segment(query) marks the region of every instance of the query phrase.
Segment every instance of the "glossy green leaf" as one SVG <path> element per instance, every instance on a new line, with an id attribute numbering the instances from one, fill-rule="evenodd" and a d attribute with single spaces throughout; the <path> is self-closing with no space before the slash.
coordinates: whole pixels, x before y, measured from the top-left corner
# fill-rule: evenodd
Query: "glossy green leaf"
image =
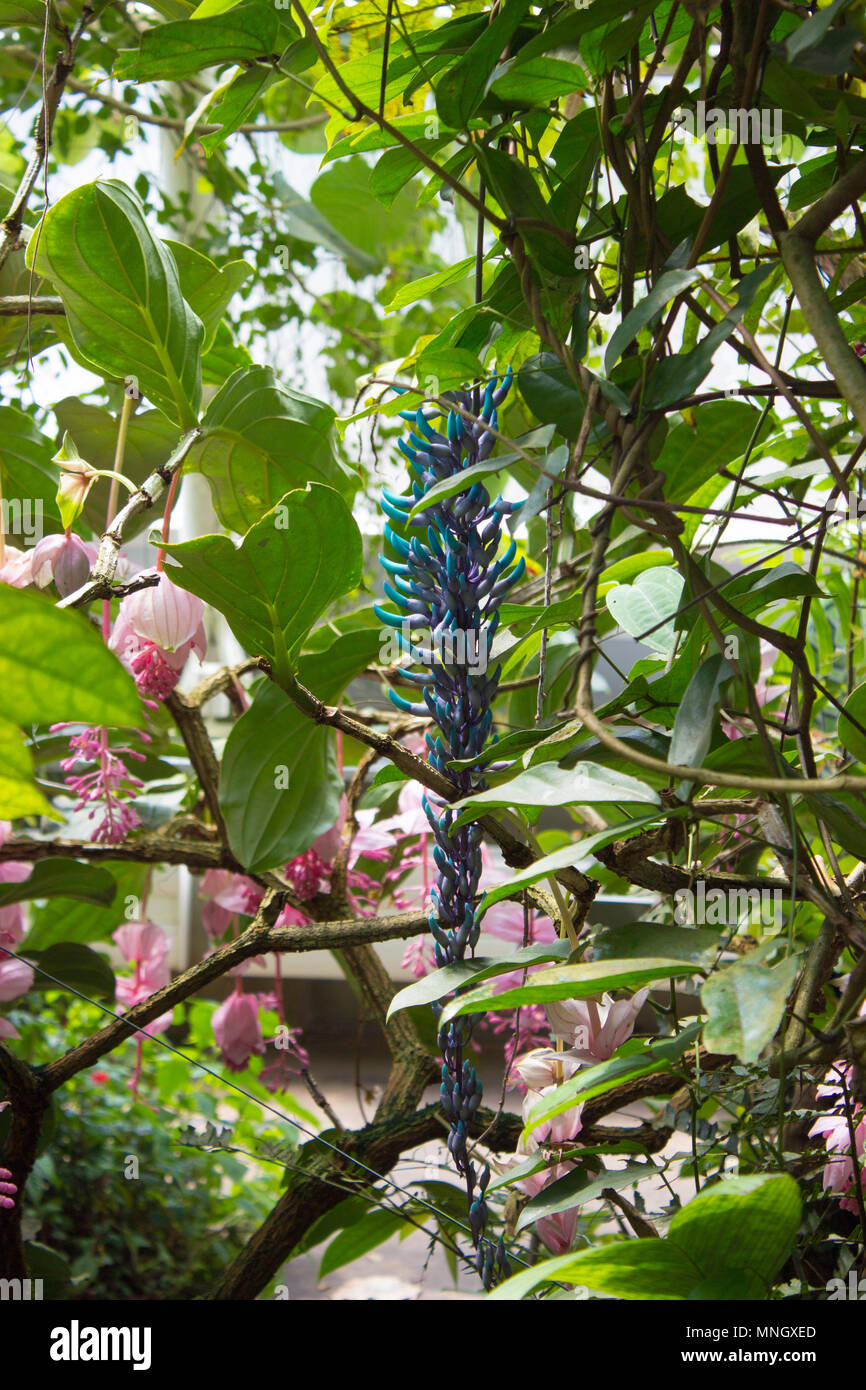
<path id="1" fill-rule="evenodd" d="M 621 962 L 628 959 L 660 955 L 667 959 L 693 962 L 697 966 L 707 966 L 714 960 L 724 940 L 718 932 L 694 927 L 677 927 L 663 923 L 639 922 L 597 929 L 592 936 L 592 959 Z"/>
<path id="2" fill-rule="evenodd" d="M 488 1011 L 491 1006 L 499 1010 L 549 1002 L 557 1000 L 586 998 L 617 988 L 636 989 L 656 979 L 681 978 L 695 973 L 695 964 L 660 958 L 636 958 L 626 961 L 594 961 L 555 967 L 535 973 L 522 985 L 497 994 L 494 986 L 480 987 L 453 1000 L 443 1009 L 442 1024 L 459 1015 Z"/>
<path id="3" fill-rule="evenodd" d="M 855 687 L 844 703 L 844 712 L 839 716 L 838 727 L 838 736 L 844 747 L 861 763 L 866 764 L 866 734 L 861 733 L 852 720 L 866 728 L 866 682 Z"/>
<path id="4" fill-rule="evenodd" d="M 659 408 L 690 396 L 709 373 L 716 351 L 731 334 L 750 306 L 764 279 L 775 270 L 773 264 L 764 264 L 746 276 L 738 283 L 736 303 L 691 352 L 672 355 L 659 362 L 651 374 L 644 397 L 644 404 L 647 409 Z"/>
<path id="5" fill-rule="evenodd" d="M 43 530 L 60 529 L 60 518 L 56 503 L 58 468 L 51 460 L 56 446 L 43 435 L 32 418 L 13 405 L 0 405 L 0 490 L 5 506 L 3 517 L 6 543 L 23 550 L 35 544 Z"/>
<path id="6" fill-rule="evenodd" d="M 641 1076 L 671 1071 L 672 1089 L 676 1084 L 674 1066 L 700 1034 L 700 1024 L 691 1024 L 673 1038 L 647 1042 L 634 1038 L 621 1045 L 610 1059 L 583 1069 L 534 1104 L 527 1118 L 523 1138 L 527 1139 L 538 1126 L 573 1108 L 577 1104 L 606 1093 L 613 1087 Z M 599 962 L 593 963 L 601 970 L 606 966 L 614 971 L 618 964 L 624 975 L 630 962 Z M 694 973 L 694 964 L 688 970 L 678 964 L 679 975 Z"/>
<path id="7" fill-rule="evenodd" d="M 646 1179 L 654 1173 L 654 1167 L 645 1163 L 635 1163 L 616 1169 L 603 1169 L 599 1175 L 594 1177 L 581 1168 L 568 1173 L 548 1185 L 527 1203 L 520 1215 L 515 1229 L 518 1233 L 533 1225 L 539 1220 L 573 1208 L 582 1206 L 600 1196 L 603 1190 L 607 1188 L 619 1191 Z"/>
<path id="8" fill-rule="evenodd" d="M 608 375 L 619 360 L 624 350 L 637 336 L 640 331 L 651 323 L 668 302 L 701 277 L 700 269 L 671 269 L 662 274 L 645 297 L 627 313 L 612 335 L 605 352 L 605 371 Z"/>
<path id="9" fill-rule="evenodd" d="M 682 577 L 674 570 L 667 568 L 645 570 L 630 584 L 618 585 L 606 594 L 605 603 L 618 625 L 649 648 L 665 656 L 670 656 L 676 642 L 673 620 L 679 606 L 683 585 Z"/>
<path id="10" fill-rule="evenodd" d="M 378 1209 L 365 1213 L 362 1217 L 343 1229 L 330 1243 L 325 1250 L 319 1269 L 320 1279 L 365 1255 L 405 1228 L 406 1220 L 398 1212 L 386 1209 Z"/>
<path id="11" fill-rule="evenodd" d="M 49 803 L 35 782 L 32 756 L 19 727 L 0 716 L 0 820 L 10 821 L 23 816 L 54 814 Z M 11 888 L 17 888 L 22 885 L 7 885 Z M 2 905 L 2 893 L 0 893 L 0 905 Z"/>
<path id="12" fill-rule="evenodd" d="M 3 715 L 23 726 L 65 721 L 96 725 L 141 727 L 144 718 L 134 681 L 81 612 L 57 609 L 43 594 L 0 584 L 0 688 L 3 692 Z"/>
<path id="13" fill-rule="evenodd" d="M 147 871 L 147 865 L 118 861 L 106 868 L 117 888 L 111 903 L 107 907 L 63 897 L 49 899 L 43 907 L 33 903 L 29 911 L 30 929 L 21 949 L 25 955 L 31 949 L 43 949 L 62 941 L 86 944 L 98 941 L 107 941 L 123 920 L 140 917 Z"/>
<path id="14" fill-rule="evenodd" d="M 799 962 L 796 956 L 789 957 L 774 967 L 768 966 L 754 953 L 722 968 L 703 984 L 701 998 L 708 1015 L 704 1031 L 706 1046 L 714 1052 L 734 1053 L 745 1063 L 754 1063 L 775 1034 L 785 1009 L 787 999 L 799 970 Z"/>
<path id="15" fill-rule="evenodd" d="M 0 909 L 14 902 L 61 897 L 107 906 L 114 898 L 117 884 L 109 871 L 98 866 L 72 860 L 50 859 L 37 860 L 29 877 L 21 882 L 0 883 Z"/>
<path id="16" fill-rule="evenodd" d="M 220 770 L 219 797 L 231 847 L 238 860 L 252 872 L 278 867 L 306 851 L 317 837 L 337 823 L 343 783 L 337 768 L 333 734 L 297 709 L 278 687 L 263 681 L 251 705 L 234 725 L 225 746 Z M 363 629 L 343 634 L 325 650 L 299 659 L 299 680 L 327 703 L 338 698 L 345 686 L 368 664 L 377 639 L 377 630 Z"/>
<path id="17" fill-rule="evenodd" d="M 660 805 L 657 793 L 637 779 L 611 769 L 577 762 L 572 770 L 567 770 L 552 764 L 543 764 L 520 773 L 509 781 L 472 795 L 454 803 L 454 809 L 461 813 L 457 824 L 464 824 L 477 812 L 484 813 L 491 807 L 547 807 L 577 804 L 630 804 L 643 803 L 655 806 Z"/>
<path id="18" fill-rule="evenodd" d="M 733 675 L 732 669 L 721 654 L 715 653 L 704 660 L 690 681 L 676 714 L 667 760 L 675 765 L 700 766 L 709 749 L 721 699 L 723 686 Z M 679 798 L 685 800 L 692 783 L 684 780 L 679 789 Z"/>
<path id="19" fill-rule="evenodd" d="M 388 1018 L 402 1010 L 435 1001 L 459 988 L 533 965 L 554 960 L 567 958 L 573 949 L 567 939 L 547 944 L 535 943 L 506 955 L 491 958 L 475 957 L 470 961 L 443 967 L 430 973 L 401 990 L 393 997 L 388 1010 Z"/>
<path id="20" fill-rule="evenodd" d="M 263 655 L 273 662 L 280 679 L 287 678 L 295 654 L 312 626 L 329 604 L 357 586 L 361 577 L 362 551 L 360 532 L 344 500 L 332 489 L 313 482 L 306 490 L 290 492 L 247 533 L 238 548 L 226 537 L 213 535 L 164 547 L 180 567 L 172 571 L 172 579 L 222 612 L 239 642 L 251 653 Z"/>
<path id="21" fill-rule="evenodd" d="M 202 420 L 202 437 L 190 453 L 190 467 L 197 467 L 207 477 L 218 516 L 227 528 L 243 532 L 260 520 L 289 490 L 315 481 L 346 495 L 352 485 L 350 475 L 335 459 L 331 438 L 334 416 L 331 407 L 279 383 L 270 368 L 256 366 L 235 372 L 212 400 Z"/>
<path id="22" fill-rule="evenodd" d="M 120 50 L 115 62 L 114 75 L 125 81 L 173 80 L 196 75 L 203 70 L 223 63 L 251 61 L 275 52 L 280 25 L 276 8 L 252 0 L 229 11 L 200 19 L 164 23 L 143 31 L 138 50 Z"/>
<path id="23" fill-rule="evenodd" d="M 70 988 L 87 996 L 109 1000 L 115 997 L 115 975 L 105 957 L 86 945 L 74 942 L 62 941 L 41 950 L 36 950 L 28 946 L 27 957 L 36 967 L 34 989 Z"/>
<path id="24" fill-rule="evenodd" d="M 676 1213 L 669 1228 L 668 1243 L 675 1245 L 709 1276 L 716 1266 L 749 1270 L 767 1284 L 778 1271 L 791 1249 L 800 1224 L 801 1200 L 797 1183 L 789 1175 L 764 1173 L 725 1178 L 706 1189 Z"/>
<path id="25" fill-rule="evenodd" d="M 716 477 L 720 468 L 731 465 L 735 473 L 760 419 L 760 413 L 742 400 L 706 402 L 700 409 L 699 424 L 691 425 L 682 420 L 671 426 L 654 467 L 665 475 L 664 497 L 671 502 L 683 502 L 694 495 L 705 482 Z M 769 432 L 766 424 L 758 437 L 763 437 Z"/>
<path id="26" fill-rule="evenodd" d="M 435 88 L 436 104 L 439 115 L 446 124 L 460 130 L 476 109 L 484 95 L 488 81 L 502 55 L 530 7 L 528 0 L 512 0 L 490 20 L 486 28 L 465 53 L 437 82 Z"/>
<path id="27" fill-rule="evenodd" d="M 542 1261 L 500 1284 L 488 1297 L 493 1301 L 512 1301 L 524 1298 L 545 1283 L 555 1281 L 588 1288 L 615 1298 L 655 1301 L 687 1299 L 696 1281 L 695 1267 L 686 1254 L 665 1240 L 649 1238 L 615 1243 Z"/>
<path id="28" fill-rule="evenodd" d="M 516 872 L 505 882 L 498 884 L 484 895 L 482 905 L 483 911 L 525 887 L 551 875 L 562 869 L 573 867 L 582 872 L 591 872 L 593 852 L 634 831 L 644 829 L 657 822 L 657 817 L 645 816 L 635 819 L 619 823 L 605 830 L 580 839 L 535 861 L 529 868 Z"/>
<path id="29" fill-rule="evenodd" d="M 194 426 L 200 404 L 202 324 L 182 297 L 176 264 L 168 249 L 149 230 L 139 197 L 119 181 L 105 180 L 79 186 L 48 209 L 39 236 L 28 243 L 27 264 L 51 280 L 65 305 L 67 324 L 78 351 L 100 374 L 123 381 L 134 378 L 141 393 L 184 430 Z"/>
<path id="30" fill-rule="evenodd" d="M 219 796 L 232 852 L 250 873 L 275 868 L 305 852 L 316 837 L 336 824 L 343 785 L 337 769 L 332 736 L 294 706 L 280 688 L 266 681 L 260 686 L 250 707 L 232 727 L 221 762 Z"/>
<path id="31" fill-rule="evenodd" d="M 204 329 L 203 352 L 207 351 L 213 343 L 220 322 L 232 297 L 254 271 L 252 266 L 244 260 L 234 260 L 220 267 L 199 251 L 183 242 L 168 240 L 163 243 L 169 248 L 177 266 L 182 294 L 188 305 L 203 323 Z"/>

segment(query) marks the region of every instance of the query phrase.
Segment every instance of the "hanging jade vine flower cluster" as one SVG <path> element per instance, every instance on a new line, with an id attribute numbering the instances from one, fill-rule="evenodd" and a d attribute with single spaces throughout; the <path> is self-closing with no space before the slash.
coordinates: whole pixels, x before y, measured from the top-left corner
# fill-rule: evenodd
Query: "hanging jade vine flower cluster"
<path id="1" fill-rule="evenodd" d="M 423 411 L 401 413 L 416 429 L 399 447 L 409 462 L 412 497 L 382 493 L 382 509 L 409 539 L 385 524 L 385 537 L 400 560 L 381 559 L 391 578 L 384 590 L 399 610 L 396 615 L 376 607 L 380 620 L 401 631 L 400 645 L 420 670 L 405 671 L 403 677 L 418 687 L 423 700 L 412 702 L 391 691 L 391 700 L 400 710 L 432 717 L 440 732 L 426 735 L 429 764 L 449 777 L 464 796 L 485 785 L 477 760 L 491 734 L 492 709 L 502 667 L 489 670 L 489 657 L 502 599 L 525 570 L 522 558 L 516 565 L 514 540 L 499 557 L 503 519 L 516 505 L 500 499 L 493 501 L 478 480 L 459 492 L 437 487 L 489 457 L 496 441 L 497 409 L 511 387 L 510 370 L 499 385 L 495 377 L 484 389 L 453 394 L 446 435 L 435 432 Z M 454 829 L 451 806 L 429 793 L 422 802 L 436 842 L 433 851 L 437 872 L 429 922 L 438 967 L 460 962 L 475 950 L 482 917 L 475 903 L 481 871 L 481 831 L 476 823 Z M 441 1097 L 450 1128 L 448 1147 L 467 1188 L 470 1221 L 479 1271 L 487 1288 L 508 1269 L 503 1245 L 483 1240 L 488 1215 L 484 1195 L 490 1174 L 487 1167 L 479 1178 L 467 1151 L 468 1127 L 481 1102 L 482 1084 L 466 1053 L 472 1028 L 467 1018 L 456 1018 L 439 1031 L 439 1043 L 443 1056 Z M 435 489 L 429 506 L 415 509 Z"/>

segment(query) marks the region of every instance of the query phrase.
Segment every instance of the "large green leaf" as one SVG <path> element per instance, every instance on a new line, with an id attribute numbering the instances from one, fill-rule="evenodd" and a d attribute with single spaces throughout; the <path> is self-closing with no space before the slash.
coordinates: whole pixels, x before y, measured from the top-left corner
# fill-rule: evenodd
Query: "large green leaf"
<path id="1" fill-rule="evenodd" d="M 641 329 L 647 326 L 670 300 L 702 276 L 700 269 L 671 269 L 662 274 L 645 297 L 627 313 L 611 337 L 605 353 L 605 371 L 608 375 L 621 356 L 623 351 L 637 336 Z"/>
<path id="2" fill-rule="evenodd" d="M 40 539 L 43 530 L 60 529 L 60 516 L 55 501 L 59 472 L 52 460 L 56 447 L 40 431 L 31 417 L 14 406 L 0 406 L 0 494 L 5 502 L 6 541 L 20 550 Z"/>
<path id="3" fill-rule="evenodd" d="M 507 880 L 497 885 L 485 893 L 482 904 L 483 911 L 519 890 L 568 867 L 574 867 L 583 872 L 591 870 L 591 857 L 595 851 L 626 835 L 630 832 L 644 829 L 657 822 L 657 817 L 645 816 L 613 825 L 605 830 L 583 838 L 535 861 L 529 868 L 515 873 Z"/>
<path id="4" fill-rule="evenodd" d="M 619 584 L 608 592 L 605 598 L 606 605 L 619 626 L 653 650 L 667 657 L 672 653 L 676 640 L 673 619 L 679 605 L 683 584 L 682 578 L 674 569 L 664 568 L 644 570 L 631 584 Z"/>
<path id="5" fill-rule="evenodd" d="M 651 922 L 636 922 L 614 927 L 604 927 L 596 930 L 592 938 L 592 958 L 596 960 L 617 961 L 660 955 L 669 960 L 691 961 L 697 965 L 708 965 L 718 953 L 722 939 L 718 932 L 691 927 L 681 927 Z"/>
<path id="6" fill-rule="evenodd" d="M 189 467 L 198 467 L 208 480 L 218 516 L 227 528 L 242 532 L 256 523 L 288 490 L 318 481 L 346 495 L 353 481 L 334 456 L 331 440 L 334 413 L 329 406 L 279 384 L 270 368 L 254 367 L 236 371 L 211 401 L 202 421 L 202 436 L 189 455 Z"/>
<path id="7" fill-rule="evenodd" d="M 801 1201 L 795 1180 L 781 1173 L 725 1178 L 700 1193 L 674 1216 L 666 1239 L 647 1238 L 617 1242 L 544 1261 L 504 1282 L 490 1296 L 493 1300 L 510 1301 L 523 1298 L 545 1282 L 556 1281 L 581 1286 L 609 1296 L 633 1300 L 754 1300 L 768 1297 L 769 1286 L 792 1247 L 800 1223 Z"/>
<path id="8" fill-rule="evenodd" d="M 183 242 L 168 240 L 163 243 L 169 247 L 177 265 L 183 297 L 204 325 L 203 353 L 212 346 L 220 322 L 232 297 L 253 271 L 253 266 L 241 259 L 232 261 L 220 268 L 201 252 Z"/>
<path id="9" fill-rule="evenodd" d="M 27 263 L 52 281 L 65 304 L 67 324 L 79 353 L 102 375 L 122 380 L 134 377 L 142 393 L 184 430 L 194 426 L 200 404 L 202 324 L 184 300 L 174 259 L 166 246 L 149 232 L 140 198 L 119 181 L 106 180 L 80 186 L 60 199 L 46 214 L 39 237 L 34 236 L 28 245 Z"/>
<path id="10" fill-rule="evenodd" d="M 0 883 L 0 909 L 14 902 L 63 897 L 106 906 L 114 900 L 117 884 L 107 869 L 73 860 L 45 859 L 36 863 L 30 876 L 21 882 Z"/>
<path id="11" fill-rule="evenodd" d="M 494 1289 L 488 1298 L 498 1301 L 520 1300 L 545 1283 L 553 1281 L 566 1283 L 618 1298 L 653 1301 L 686 1300 L 697 1281 L 697 1271 L 685 1253 L 665 1240 L 649 1238 L 615 1243 L 543 1261 L 517 1274 Z"/>
<path id="12" fill-rule="evenodd" d="M 654 1166 L 644 1163 L 634 1163 L 619 1169 L 604 1169 L 594 1178 L 582 1168 L 576 1169 L 551 1183 L 527 1203 L 520 1215 L 516 1228 L 517 1234 L 541 1219 L 589 1202 L 600 1195 L 604 1189 L 609 1188 L 618 1191 L 644 1180 L 655 1172 Z"/>
<path id="13" fill-rule="evenodd" d="M 749 1270 L 768 1284 L 789 1254 L 800 1223 L 801 1201 L 797 1183 L 787 1174 L 757 1174 L 725 1179 L 704 1191 L 675 1215 L 669 1229 L 668 1242 L 675 1244 L 708 1275 L 716 1265 Z"/>
<path id="14" fill-rule="evenodd" d="M 325 1250 L 319 1270 L 320 1279 L 369 1252 L 398 1232 L 406 1228 L 406 1218 L 396 1211 L 385 1209 L 378 1209 L 365 1213 L 362 1217 L 343 1229 L 330 1243 Z"/>
<path id="15" fill-rule="evenodd" d="M 251 872 L 277 867 L 306 851 L 316 837 L 336 824 L 342 790 L 331 731 L 316 724 L 292 704 L 278 687 L 263 681 L 252 704 L 233 727 L 226 744 L 220 770 L 219 797 L 232 851 Z M 327 650 L 300 658 L 298 674 L 300 681 L 327 702 L 337 698 L 348 682 L 367 664 L 378 636 L 376 630 L 360 629 L 340 636 Z"/>
<path id="16" fill-rule="evenodd" d="M 204 69 L 228 62 L 248 62 L 275 52 L 280 24 L 279 15 L 274 7 L 252 0 L 225 13 L 196 20 L 182 20 L 158 25 L 143 32 L 138 50 L 122 50 L 118 53 L 113 75 L 124 80 L 140 81 L 171 80 L 196 75 Z"/>
<path id="17" fill-rule="evenodd" d="M 840 714 L 838 722 L 838 734 L 841 744 L 861 763 L 866 764 L 866 737 L 852 721 L 856 720 L 858 724 L 866 728 L 866 682 L 855 687 L 844 703 L 844 713 Z"/>
<path id="18" fill-rule="evenodd" d="M 441 1021 L 443 1025 L 454 1016 L 486 1011 L 495 1003 L 495 1009 L 504 1009 L 565 999 L 587 998 L 617 988 L 637 988 L 654 980 L 684 977 L 695 973 L 695 963 L 659 958 L 635 958 L 624 962 L 610 961 L 595 961 L 555 967 L 535 973 L 521 986 L 497 993 L 494 985 L 484 986 L 455 998 L 444 1008 Z"/>
<path id="19" fill-rule="evenodd" d="M 654 461 L 654 467 L 666 476 L 664 498 L 671 502 L 683 502 L 690 497 L 708 480 L 715 479 L 719 469 L 729 464 L 736 464 L 744 455 L 760 417 L 759 412 L 743 401 L 727 400 L 701 404 L 694 426 L 681 420 L 670 428 L 659 455 Z M 763 434 L 770 428 L 766 424 Z"/>
<path id="20" fill-rule="evenodd" d="M 25 955 L 32 949 L 42 949 L 60 942 L 88 943 L 108 939 L 124 919 L 133 920 L 142 917 L 142 900 L 148 866 L 126 862 L 118 862 L 105 869 L 116 885 L 116 893 L 111 903 L 105 907 L 68 898 L 52 898 L 42 907 L 33 905 L 30 910 L 30 929 L 21 949 Z"/>
<path id="21" fill-rule="evenodd" d="M 553 960 L 567 958 L 573 948 L 566 939 L 547 944 L 535 943 L 503 956 L 492 958 L 476 957 L 471 961 L 446 966 L 432 972 L 399 991 L 392 999 L 388 1011 L 388 1018 L 401 1010 L 433 1002 L 458 989 L 503 974 Z"/>
<path id="22" fill-rule="evenodd" d="M 0 684 L 4 715 L 22 726 L 65 721 L 96 725 L 140 727 L 144 716 L 134 682 L 85 617 L 77 611 L 56 608 L 45 596 L 30 590 L 16 589 L 0 584 Z"/>
<path id="23" fill-rule="evenodd" d="M 346 503 L 335 490 L 312 482 L 306 490 L 290 492 L 247 533 L 238 548 L 225 536 L 210 535 L 165 547 L 179 565 L 170 577 L 224 614 L 236 638 L 247 651 L 269 658 L 280 680 L 289 678 L 292 659 L 315 621 L 333 601 L 357 586 L 361 579 L 362 549 L 360 532 Z"/>
<path id="24" fill-rule="evenodd" d="M 438 81 L 435 88 L 437 111 L 446 124 L 460 130 L 475 110 L 484 95 L 488 82 L 502 55 L 530 7 L 527 0 L 512 0 L 490 21 L 488 26 L 463 55 Z"/>
<path id="25" fill-rule="evenodd" d="M 656 806 L 660 804 L 656 792 L 636 779 L 615 770 L 579 762 L 570 771 L 551 764 L 543 764 L 520 773 L 514 778 L 495 787 L 475 793 L 455 803 L 453 808 L 461 813 L 457 823 L 465 823 L 477 812 L 493 807 L 547 807 L 577 804 L 627 804 L 644 803 Z"/>
<path id="26" fill-rule="evenodd" d="M 697 345 L 691 352 L 678 354 L 665 358 L 656 365 L 647 385 L 644 402 L 647 409 L 660 408 L 687 397 L 699 386 L 709 372 L 716 352 L 723 342 L 729 337 L 750 306 L 764 279 L 775 270 L 771 263 L 757 268 L 738 283 L 736 303 Z"/>
<path id="27" fill-rule="evenodd" d="M 18 727 L 0 716 L 0 820 L 13 820 L 19 817 L 34 815 L 53 815 L 51 807 L 35 782 L 32 756 Z M 7 885 L 12 889 L 22 885 Z"/>
<path id="28" fill-rule="evenodd" d="M 707 1047 L 717 1052 L 734 1053 L 745 1063 L 754 1063 L 775 1034 L 799 968 L 798 958 L 792 955 L 773 968 L 763 963 L 764 947 L 721 969 L 705 982 L 701 992 L 703 1006 L 709 1013 L 703 1034 Z"/>
<path id="29" fill-rule="evenodd" d="M 115 993 L 115 976 L 107 960 L 88 946 L 77 942 L 61 941 L 42 950 L 27 949 L 27 956 L 38 968 L 35 976 L 34 989 L 47 989 L 68 987 L 87 996 L 112 1000 Z"/>
<path id="30" fill-rule="evenodd" d="M 220 803 L 232 852 L 251 873 L 274 868 L 307 851 L 314 839 L 336 823 L 342 789 L 329 731 L 321 727 L 296 708 L 280 688 L 266 681 L 260 686 L 251 705 L 233 727 L 226 744 L 221 765 L 219 791 Z"/>

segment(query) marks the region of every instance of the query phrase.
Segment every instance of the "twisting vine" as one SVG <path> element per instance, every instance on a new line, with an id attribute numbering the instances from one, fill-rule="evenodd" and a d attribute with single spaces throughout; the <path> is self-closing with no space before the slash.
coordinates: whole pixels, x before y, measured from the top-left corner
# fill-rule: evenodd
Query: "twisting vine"
<path id="1" fill-rule="evenodd" d="M 399 611 L 395 614 L 375 606 L 380 620 L 400 630 L 400 644 L 415 669 L 402 674 L 420 689 L 422 700 L 413 703 L 391 690 L 390 698 L 401 711 L 433 717 L 439 733 L 426 735 L 430 765 L 452 778 L 464 796 L 484 785 L 476 760 L 488 740 L 501 667 L 488 668 L 502 598 L 524 573 L 523 558 L 515 563 L 516 545 L 513 539 L 499 558 L 502 521 L 516 506 L 500 498 L 493 502 L 481 482 L 417 507 L 436 487 L 489 458 L 496 441 L 497 409 L 511 388 L 510 371 L 500 384 L 495 376 L 483 390 L 456 393 L 444 435 L 436 432 L 422 409 L 401 413 L 417 430 L 398 446 L 410 463 L 411 497 L 383 492 L 381 506 L 389 519 L 384 535 L 399 559 L 381 558 L 390 578 L 384 589 Z M 455 828 L 453 808 L 430 792 L 422 802 L 436 842 L 433 851 L 437 872 L 429 922 L 438 967 L 460 963 L 477 945 L 483 909 L 475 905 L 481 870 L 481 827 L 475 822 Z M 447 1146 L 466 1185 L 470 1224 L 477 1253 L 477 1267 L 486 1288 L 510 1271 L 503 1244 L 483 1240 L 488 1217 L 484 1194 L 490 1177 L 487 1165 L 479 1176 L 467 1150 L 468 1129 L 482 1099 L 482 1084 L 467 1054 L 473 1025 L 465 1018 L 454 1019 L 439 1031 L 439 1043 L 443 1057 L 441 1098 L 450 1129 Z M 429 629 L 429 645 L 415 645 L 420 629 Z M 390 524 L 422 533 L 405 539 Z"/>

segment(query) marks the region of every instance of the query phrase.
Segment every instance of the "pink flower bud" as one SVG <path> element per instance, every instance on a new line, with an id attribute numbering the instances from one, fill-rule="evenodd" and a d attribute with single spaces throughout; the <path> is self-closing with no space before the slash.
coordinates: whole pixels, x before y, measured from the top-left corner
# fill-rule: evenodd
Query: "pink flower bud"
<path id="1" fill-rule="evenodd" d="M 221 1051 L 223 1061 L 232 1071 L 241 1071 L 248 1065 L 251 1055 L 263 1055 L 265 1047 L 261 1031 L 258 1000 L 253 996 L 235 990 L 213 1014 L 212 1026 L 215 1039 Z"/>
<path id="2" fill-rule="evenodd" d="M 126 597 L 121 603 L 120 611 L 127 624 L 139 638 L 153 643 L 165 652 L 175 652 L 195 638 L 202 622 L 204 605 L 201 599 L 174 584 L 165 573 L 161 573 L 157 586 L 142 589 Z M 142 572 L 148 575 L 157 572 L 151 569 Z"/>
<path id="3" fill-rule="evenodd" d="M 42 589 L 53 581 L 62 598 L 74 592 L 85 583 L 96 555 L 96 547 L 88 546 L 75 535 L 59 533 L 43 537 L 33 549 L 31 564 L 33 582 Z"/>
<path id="4" fill-rule="evenodd" d="M 0 961 L 0 1002 L 8 1002 L 24 994 L 34 985 L 34 972 L 32 967 L 24 961 L 11 957 L 2 957 Z"/>

